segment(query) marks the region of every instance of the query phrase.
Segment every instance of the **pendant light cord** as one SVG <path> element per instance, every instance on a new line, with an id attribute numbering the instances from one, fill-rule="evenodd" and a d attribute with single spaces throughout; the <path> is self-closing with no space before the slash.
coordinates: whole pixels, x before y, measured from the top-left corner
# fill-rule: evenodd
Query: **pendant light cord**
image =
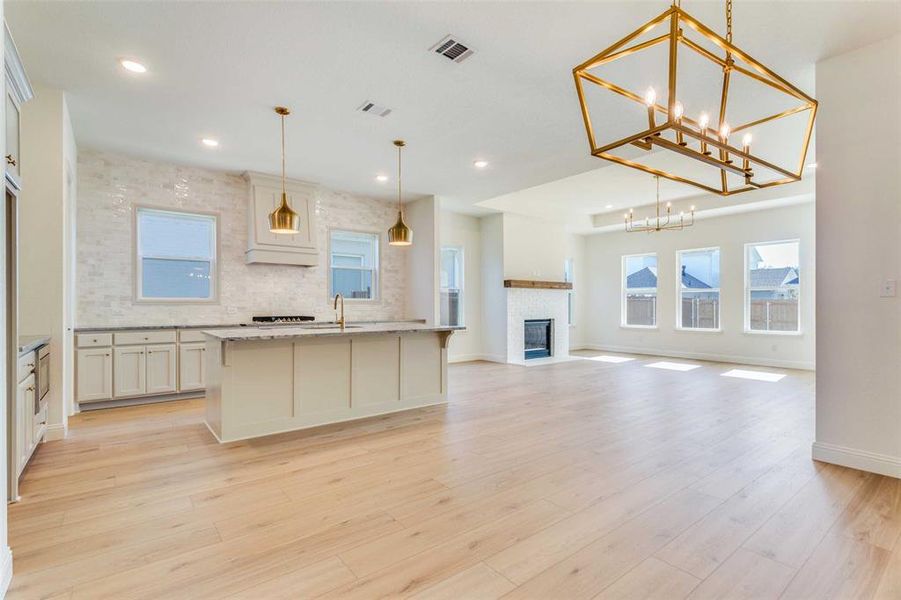
<path id="1" fill-rule="evenodd" d="M 402 201 L 401 190 L 402 181 L 401 176 L 401 157 L 402 145 L 397 145 L 398 155 L 398 200 L 399 214 L 403 215 Z"/>
<path id="2" fill-rule="evenodd" d="M 281 113 L 281 147 L 282 187 L 282 194 L 283 203 L 286 193 L 286 187 L 285 183 L 286 171 L 285 144 L 285 115 Z"/>

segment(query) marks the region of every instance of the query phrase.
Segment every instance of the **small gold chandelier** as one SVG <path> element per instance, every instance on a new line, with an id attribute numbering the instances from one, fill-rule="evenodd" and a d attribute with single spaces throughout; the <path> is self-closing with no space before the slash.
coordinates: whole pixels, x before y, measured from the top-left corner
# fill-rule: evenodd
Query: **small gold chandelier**
<path id="1" fill-rule="evenodd" d="M 732 44 L 732 0 L 726 0 L 726 35 L 725 39 L 681 9 L 681 0 L 674 0 L 670 8 L 608 48 L 572 70 L 592 155 L 724 196 L 801 180 L 818 102 Z M 657 64 L 667 83 L 666 105 L 659 104 L 653 86 L 641 95 L 611 81 L 638 72 L 648 78 L 652 64 Z M 613 141 L 599 141 L 591 119 L 591 102 L 612 102 L 624 98 L 641 106 L 638 111 L 594 108 L 605 118 L 604 126 Z M 707 77 L 699 77 L 677 95 L 678 67 L 708 69 Z M 765 131 L 765 145 L 751 149 L 751 128 Z M 804 134 L 784 137 L 784 129 L 795 125 Z M 729 137 L 744 131 L 741 147 L 731 141 Z M 717 108 L 714 119 L 702 111 Z M 659 35 L 651 32 L 659 27 L 667 31 Z M 727 114 L 738 124 L 729 126 Z M 631 60 L 612 64 L 634 54 Z M 703 88 L 705 83 L 712 83 L 709 90 Z M 597 73 L 603 66 L 604 78 Z M 621 138 L 628 131 L 635 132 Z"/>
<path id="2" fill-rule="evenodd" d="M 396 223 L 389 229 L 388 233 L 389 245 L 400 246 L 408 246 L 412 244 L 413 235 L 413 231 L 404 221 L 401 184 L 401 152 L 406 143 L 402 140 L 396 140 L 392 143 L 397 147 L 398 155 L 398 169 L 397 186 L 398 208 L 398 215 Z"/>
<path id="3" fill-rule="evenodd" d="M 277 234 L 295 234 L 299 232 L 300 224 L 300 217 L 289 205 L 286 191 L 285 160 L 285 117 L 290 114 L 290 110 L 285 107 L 279 106 L 274 109 L 281 119 L 281 172 L 282 188 L 280 205 L 272 212 L 268 216 L 270 228 L 270 232 Z"/>
<path id="4" fill-rule="evenodd" d="M 661 216 L 660 193 L 659 194 L 660 186 L 659 176 L 655 175 L 656 185 L 656 215 L 654 220 L 647 216 L 642 224 L 640 220 L 636 225 L 634 221 L 634 212 L 632 208 L 624 216 L 625 232 L 641 232 L 648 233 L 669 230 L 680 230 L 694 225 L 694 217 L 695 207 L 691 205 L 689 218 L 686 219 L 684 211 L 679 212 L 678 220 L 673 219 L 671 202 L 667 202 L 665 208 L 665 216 Z"/>

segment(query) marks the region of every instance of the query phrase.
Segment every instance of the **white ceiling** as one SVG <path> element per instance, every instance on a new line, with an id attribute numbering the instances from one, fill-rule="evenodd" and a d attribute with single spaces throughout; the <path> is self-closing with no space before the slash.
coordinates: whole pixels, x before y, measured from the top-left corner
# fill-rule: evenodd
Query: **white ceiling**
<path id="1" fill-rule="evenodd" d="M 404 182 L 411 194 L 436 194 L 449 208 L 473 212 L 497 209 L 543 215 L 562 208 L 579 223 L 611 203 L 618 209 L 635 204 L 636 194 L 653 201 L 653 184 L 646 175 L 590 158 L 570 69 L 668 7 L 666 2 L 525 3 L 345 2 L 302 3 L 208 2 L 48 2 L 33 0 L 5 2 L 6 17 L 32 81 L 66 90 L 79 145 L 227 170 L 277 171 L 279 164 L 278 121 L 271 108 L 282 103 L 295 110 L 288 122 L 288 175 L 364 195 L 391 197 L 394 187 L 395 153 L 391 140 L 405 137 Z M 899 30 L 899 2 L 738 2 L 734 5 L 735 43 L 805 90 L 812 93 L 815 61 L 889 36 Z M 471 45 L 477 53 L 460 65 L 426 51 L 449 32 Z M 552 187 L 520 204 L 506 194 L 587 172 L 562 198 Z M 722 32 L 722 3 L 685 0 L 682 8 Z M 389 117 L 379 118 L 354 111 L 366 99 L 394 109 Z M 150 72 L 141 76 L 124 72 L 116 62 L 124 56 L 146 63 Z M 695 189 L 668 183 L 663 194 L 673 199 L 695 194 Z M 203 136 L 220 139 L 220 148 L 211 151 L 198 142 Z M 490 161 L 488 169 L 475 170 L 471 163 L 477 158 Z M 387 184 L 374 181 L 378 172 L 393 176 Z"/>

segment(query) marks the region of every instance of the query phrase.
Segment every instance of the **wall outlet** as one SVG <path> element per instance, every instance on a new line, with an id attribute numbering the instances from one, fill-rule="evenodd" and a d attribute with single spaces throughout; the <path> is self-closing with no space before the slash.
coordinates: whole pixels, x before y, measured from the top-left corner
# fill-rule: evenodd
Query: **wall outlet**
<path id="1" fill-rule="evenodd" d="M 883 283 L 881 288 L 880 297 L 887 298 L 892 297 L 896 297 L 897 293 L 897 280 L 891 279 L 886 279 Z"/>

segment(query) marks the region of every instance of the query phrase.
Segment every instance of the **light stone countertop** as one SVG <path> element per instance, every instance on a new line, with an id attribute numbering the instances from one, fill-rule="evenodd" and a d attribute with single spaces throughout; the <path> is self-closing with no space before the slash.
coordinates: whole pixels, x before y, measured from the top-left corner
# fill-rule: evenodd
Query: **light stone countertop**
<path id="1" fill-rule="evenodd" d="M 302 325 L 249 327 L 203 330 L 205 335 L 224 341 L 249 341 L 317 337 L 416 332 L 448 332 L 464 330 L 464 327 L 439 326 L 430 326 L 420 322 L 404 322 L 356 323 L 350 322 L 343 330 L 335 324 L 325 323 Z"/>
<path id="2" fill-rule="evenodd" d="M 52 338 L 48 335 L 20 335 L 18 338 L 18 355 L 21 356 L 27 353 L 35 350 L 49 343 Z"/>

